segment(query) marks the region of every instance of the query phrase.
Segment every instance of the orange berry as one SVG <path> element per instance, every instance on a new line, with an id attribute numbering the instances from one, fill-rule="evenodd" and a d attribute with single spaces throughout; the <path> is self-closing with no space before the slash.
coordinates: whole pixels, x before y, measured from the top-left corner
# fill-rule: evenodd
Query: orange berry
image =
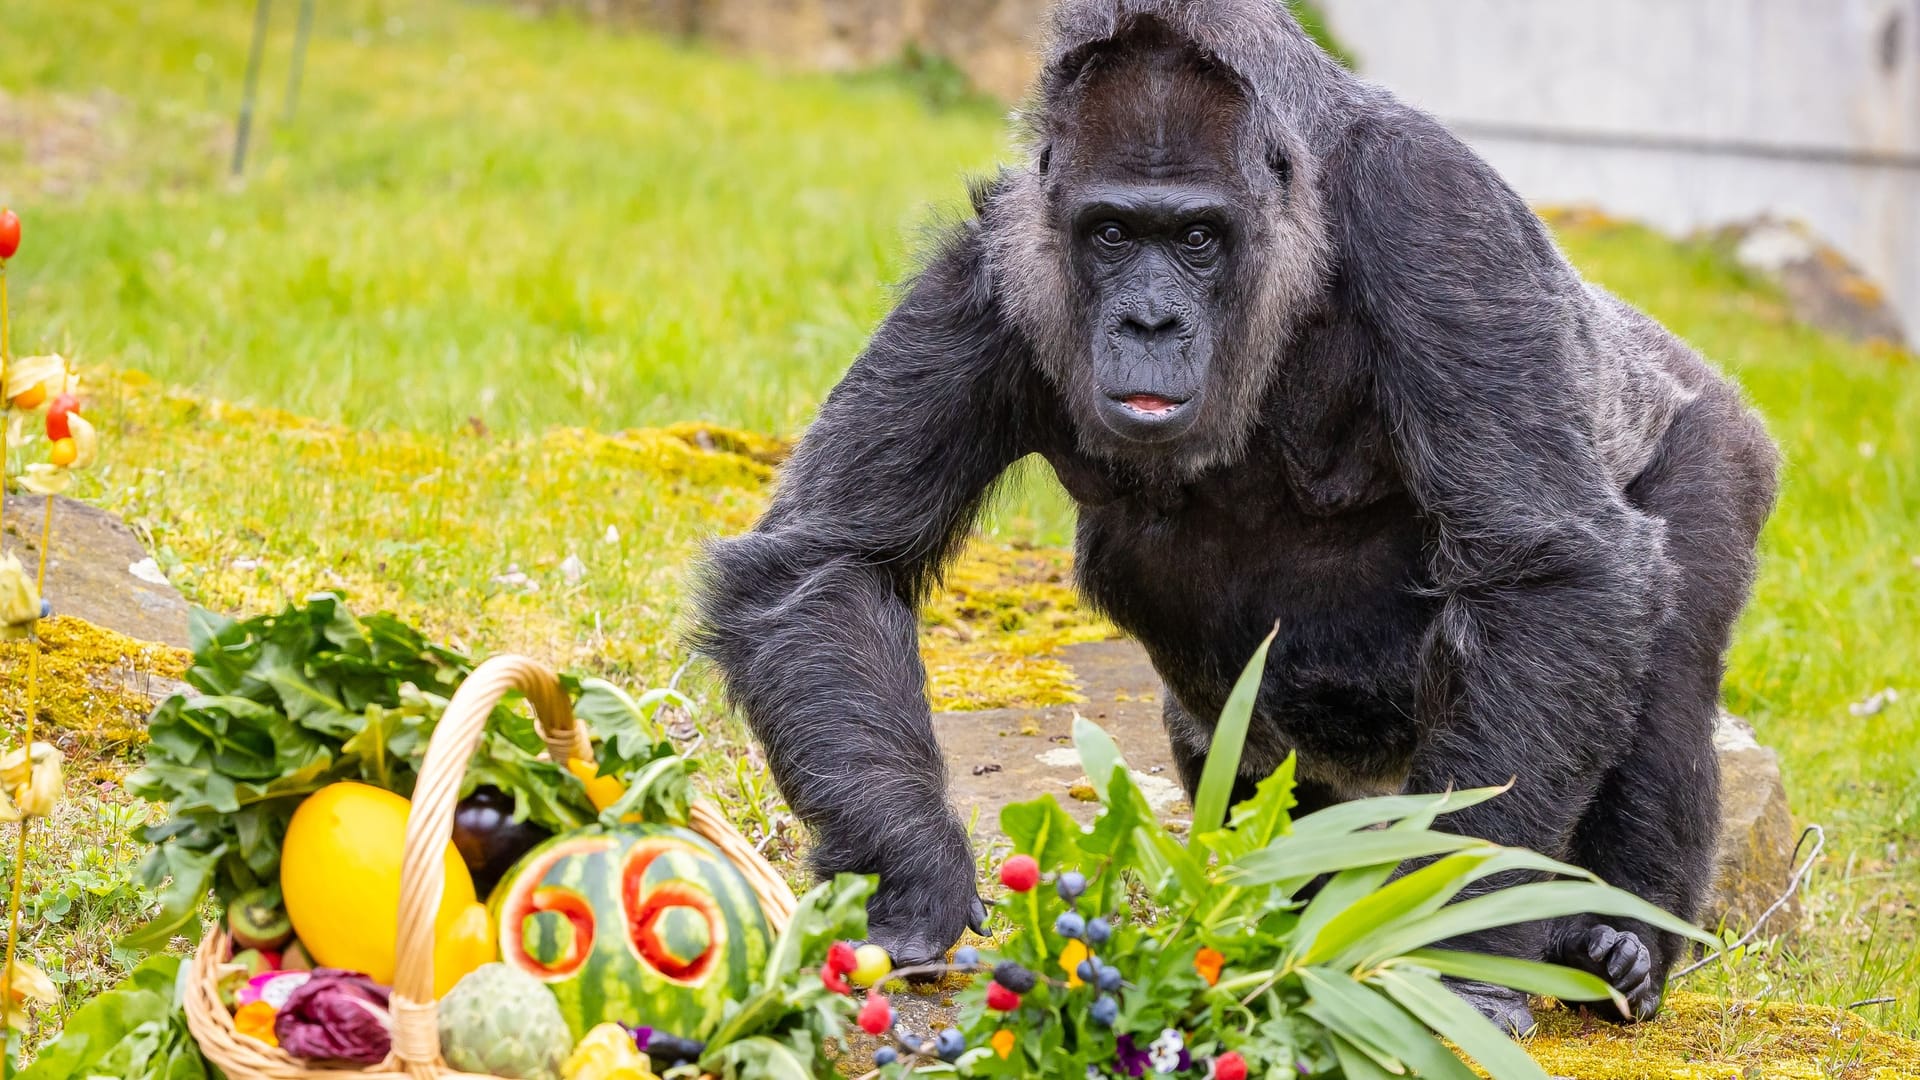
<path id="1" fill-rule="evenodd" d="M 72 465 L 78 459 L 78 448 L 74 439 L 69 437 L 56 440 L 53 444 L 50 454 L 50 460 L 53 465 L 65 468 Z"/>
<path id="2" fill-rule="evenodd" d="M 12 403 L 14 407 L 26 410 L 36 409 L 47 399 L 48 393 L 45 382 L 33 385 L 12 399 Z"/>

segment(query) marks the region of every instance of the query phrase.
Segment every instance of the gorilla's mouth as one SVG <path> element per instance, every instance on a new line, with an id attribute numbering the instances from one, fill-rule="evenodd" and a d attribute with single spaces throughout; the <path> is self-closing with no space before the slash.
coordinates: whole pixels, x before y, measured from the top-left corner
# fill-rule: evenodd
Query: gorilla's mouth
<path id="1" fill-rule="evenodd" d="M 1178 437 L 1188 430 L 1196 416 L 1199 403 L 1197 397 L 1175 397 L 1162 393 L 1142 391 L 1108 392 L 1098 414 L 1104 427 L 1130 442 L 1145 443 L 1163 443 Z"/>
<path id="2" fill-rule="evenodd" d="M 1157 395 L 1141 393 L 1124 396 L 1117 399 L 1125 407 L 1137 413 L 1156 418 L 1167 418 L 1186 404 L 1186 400 L 1176 400 Z"/>

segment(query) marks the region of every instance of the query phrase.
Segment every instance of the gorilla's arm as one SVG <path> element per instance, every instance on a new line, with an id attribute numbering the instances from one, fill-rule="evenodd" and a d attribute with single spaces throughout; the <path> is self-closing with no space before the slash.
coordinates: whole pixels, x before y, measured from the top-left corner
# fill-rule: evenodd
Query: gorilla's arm
<path id="1" fill-rule="evenodd" d="M 937 957 L 969 922 L 983 922 L 967 837 L 947 802 L 944 766 L 932 730 L 916 636 L 918 604 L 964 538 L 993 482 L 1020 454 L 1017 403 L 1025 400 L 1021 345 L 999 315 L 974 228 L 954 238 L 925 270 L 827 400 L 783 472 L 771 506 L 752 533 L 713 546 L 707 563 L 698 645 L 721 666 L 733 700 L 744 710 L 789 805 L 813 831 L 816 871 L 880 873 L 880 890 L 870 907 L 872 937 L 904 965 Z"/>
<path id="2" fill-rule="evenodd" d="M 1435 532 L 1429 573 L 1445 604 L 1424 646 L 1420 691 L 1421 744 L 1407 786 L 1416 792 L 1517 782 L 1512 793 L 1449 818 L 1447 828 L 1553 853 L 1564 852 L 1570 831 L 1606 770 L 1625 746 L 1637 712 L 1634 696 L 1664 609 L 1671 571 L 1662 550 L 1663 525 L 1626 505 L 1600 459 L 1581 380 L 1580 318 L 1588 302 L 1582 283 L 1555 251 L 1534 214 L 1491 171 L 1424 116 L 1389 113 L 1382 126 L 1357 132 L 1338 168 L 1343 267 L 1363 316 L 1380 340 L 1376 385 L 1408 484 Z"/>

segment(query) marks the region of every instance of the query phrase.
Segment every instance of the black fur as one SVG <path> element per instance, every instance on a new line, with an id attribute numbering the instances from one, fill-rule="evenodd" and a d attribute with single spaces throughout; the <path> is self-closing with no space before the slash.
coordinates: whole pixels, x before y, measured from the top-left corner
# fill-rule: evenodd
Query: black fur
<path id="1" fill-rule="evenodd" d="M 1031 162 L 975 190 L 975 217 L 949 237 L 821 409 L 756 530 L 712 549 L 699 643 L 719 663 L 794 810 L 816 830 L 816 868 L 879 873 L 871 933 L 904 963 L 934 956 L 980 915 L 967 841 L 947 802 L 915 645 L 915 612 L 998 478 L 1021 456 L 1044 456 L 1079 506 L 1078 573 L 1085 593 L 1146 648 L 1167 686 L 1165 722 L 1190 791 L 1231 682 L 1264 633 L 1278 622 L 1243 766 L 1247 785 L 1297 750 L 1307 806 L 1374 793 L 1517 783 L 1510 794 L 1453 817 L 1448 827 L 1567 858 L 1688 917 L 1708 888 L 1716 834 L 1717 776 L 1710 736 L 1725 646 L 1753 575 L 1755 538 L 1774 498 L 1774 448 L 1728 384 L 1667 331 L 1578 277 L 1521 199 L 1439 124 L 1330 62 L 1271 0 L 1069 0 L 1060 7 L 1030 115 Z M 1637 926 L 1568 920 L 1482 935 L 1467 945 L 1579 965 L 1623 984 L 1638 1016 L 1651 1015 L 1680 943 Z M 1488 1013 L 1519 1026 L 1525 1002 L 1463 987 Z M 1213 223 L 1207 244 L 1177 219 L 1188 205 Z"/>

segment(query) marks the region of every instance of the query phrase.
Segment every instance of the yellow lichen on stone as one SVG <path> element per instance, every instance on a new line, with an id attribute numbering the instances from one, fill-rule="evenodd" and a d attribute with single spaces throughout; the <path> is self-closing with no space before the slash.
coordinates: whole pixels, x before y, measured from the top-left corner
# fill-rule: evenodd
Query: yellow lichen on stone
<path id="1" fill-rule="evenodd" d="M 41 652 L 36 737 L 53 743 L 67 755 L 71 776 L 116 779 L 129 752 L 145 743 L 147 718 L 155 696 L 163 696 L 186 669 L 191 659 L 185 651 L 129 638 L 77 618 L 57 616 L 38 622 Z M 24 728 L 30 641 L 0 641 L 0 713 L 4 713 L 9 743 Z"/>
<path id="2" fill-rule="evenodd" d="M 1110 623 L 1082 603 L 1071 581 L 1071 556 L 1064 551 L 1018 547 L 977 538 L 969 544 L 922 615 L 921 653 L 927 668 L 930 697 L 936 710 L 951 711 L 1056 705 L 1082 701 L 1070 669 L 1056 655 L 1063 645 L 1111 638 L 1117 633 Z"/>
<path id="3" fill-rule="evenodd" d="M 1542 1010 L 1539 1030 L 1526 1047 L 1550 1076 L 1582 1080 L 1920 1080 L 1920 1044 L 1879 1030 L 1852 1014 L 1828 1008 L 1780 1003 L 1732 1002 L 1699 994 L 1671 993 L 1659 1017 L 1650 1023 L 1623 1027 L 1570 1010 Z"/>

